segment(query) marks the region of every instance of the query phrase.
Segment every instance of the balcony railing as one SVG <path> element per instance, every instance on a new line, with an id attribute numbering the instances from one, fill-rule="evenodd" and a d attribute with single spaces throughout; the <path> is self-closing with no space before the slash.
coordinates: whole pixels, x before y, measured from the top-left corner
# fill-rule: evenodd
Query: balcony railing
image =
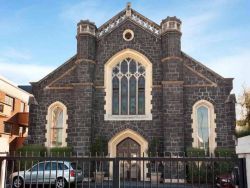
<path id="1" fill-rule="evenodd" d="M 24 137 L 28 126 L 28 123 L 29 113 L 25 112 L 18 112 L 6 121 L 5 122 L 5 133 L 9 133 L 12 137 L 12 135 L 23 137 Z"/>

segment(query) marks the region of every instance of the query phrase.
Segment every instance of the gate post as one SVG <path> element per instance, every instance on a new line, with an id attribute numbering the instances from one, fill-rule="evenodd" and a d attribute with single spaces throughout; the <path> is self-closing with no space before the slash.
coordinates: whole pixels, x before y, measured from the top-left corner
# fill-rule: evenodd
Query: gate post
<path id="1" fill-rule="evenodd" d="M 120 172 L 119 167 L 120 169 L 119 163 L 119 159 L 115 158 L 114 157 L 113 164 L 113 187 L 116 188 L 120 188 Z"/>
<path id="2" fill-rule="evenodd" d="M 244 137 L 238 138 L 236 148 L 236 153 L 240 159 L 240 161 L 241 159 L 239 168 L 240 172 L 240 183 L 243 183 L 243 187 L 247 187 L 247 185 L 250 185 L 250 146 L 249 148 L 250 142 L 250 136 L 246 136 Z M 244 171 L 245 169 L 245 173 Z"/>

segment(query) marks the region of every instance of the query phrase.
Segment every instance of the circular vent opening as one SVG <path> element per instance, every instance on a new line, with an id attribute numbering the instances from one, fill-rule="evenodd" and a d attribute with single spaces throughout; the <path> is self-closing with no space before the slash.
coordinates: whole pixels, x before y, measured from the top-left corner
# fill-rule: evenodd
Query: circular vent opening
<path id="1" fill-rule="evenodd" d="M 132 30 L 127 29 L 127 31 L 126 29 L 123 33 L 123 36 L 124 40 L 129 41 L 130 41 L 134 38 L 134 34 Z"/>

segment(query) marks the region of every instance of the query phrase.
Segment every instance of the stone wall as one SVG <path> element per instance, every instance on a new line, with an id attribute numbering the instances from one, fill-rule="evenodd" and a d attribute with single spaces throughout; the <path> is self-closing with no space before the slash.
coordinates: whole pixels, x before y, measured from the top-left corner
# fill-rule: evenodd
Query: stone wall
<path id="1" fill-rule="evenodd" d="M 160 148 L 161 152 L 178 151 L 183 151 L 192 145 L 192 121 L 191 117 L 193 104 L 197 101 L 203 99 L 210 101 L 214 105 L 216 114 L 217 136 L 216 142 L 219 147 L 233 147 L 233 125 L 235 122 L 235 115 L 234 102 L 228 99 L 232 86 L 232 81 L 223 78 L 180 51 L 180 33 L 165 34 L 161 37 L 154 35 L 131 21 L 127 20 L 111 32 L 98 39 L 91 35 L 82 35 L 78 39 L 78 52 L 83 54 L 78 54 L 52 73 L 39 82 L 33 84 L 33 90 L 35 101 L 30 107 L 30 112 L 29 143 L 43 144 L 45 141 L 45 130 L 47 110 L 50 104 L 57 101 L 61 102 L 67 107 L 68 113 L 68 136 L 67 141 L 69 145 L 74 147 L 75 151 L 86 154 L 89 152 L 89 147 L 92 140 L 98 135 L 102 135 L 109 139 L 117 133 L 127 128 L 131 129 L 137 132 L 150 142 L 151 138 L 158 138 L 160 142 Z M 143 54 L 151 61 L 153 73 L 152 104 L 152 112 L 153 120 L 135 121 L 104 121 L 105 90 L 104 85 L 104 65 L 110 58 L 118 52 L 127 48 L 135 50 Z M 123 38 L 123 31 L 130 28 L 134 33 L 134 39 L 126 42 Z"/>

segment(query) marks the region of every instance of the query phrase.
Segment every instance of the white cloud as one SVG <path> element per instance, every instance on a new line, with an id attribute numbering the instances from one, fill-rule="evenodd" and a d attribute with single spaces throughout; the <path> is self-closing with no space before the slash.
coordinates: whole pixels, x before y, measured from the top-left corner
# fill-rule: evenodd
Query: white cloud
<path id="1" fill-rule="evenodd" d="M 76 23 L 83 19 L 91 19 L 89 20 L 95 22 L 97 26 L 99 26 L 105 22 L 105 20 L 107 20 L 111 18 L 110 16 L 113 16 L 114 11 L 112 6 L 107 6 L 112 2 L 106 3 L 101 2 L 103 1 L 98 1 L 86 0 L 79 3 L 74 4 L 70 4 L 64 7 L 61 12 L 60 15 L 64 20 L 70 20 L 71 22 L 73 21 Z M 105 6 L 105 8 L 102 7 Z"/>
<path id="2" fill-rule="evenodd" d="M 32 58 L 31 52 L 28 50 L 22 49 L 24 50 L 18 50 L 14 48 L 10 47 L 0 52 L 0 56 L 4 59 L 11 59 L 26 60 L 31 60 Z"/>
<path id="3" fill-rule="evenodd" d="M 208 28 L 209 23 L 213 21 L 216 18 L 217 14 L 216 12 L 208 12 L 206 13 L 205 13 L 189 17 L 183 19 L 182 30 L 186 37 L 193 37 L 197 35 L 195 34 L 200 34 L 207 26 Z"/>
<path id="4" fill-rule="evenodd" d="M 212 68 L 212 69 L 220 74 L 225 77 L 231 77 L 235 78 L 234 81 L 234 87 L 233 92 L 235 92 L 237 96 L 241 94 L 243 89 L 243 86 L 249 87 L 250 85 L 250 79 L 249 75 L 250 65 L 250 56 L 249 51 L 243 50 L 242 51 L 234 54 L 229 54 L 226 56 L 219 58 L 212 59 L 210 62 L 208 62 L 210 68 Z"/>
<path id="5" fill-rule="evenodd" d="M 0 60 L 0 74 L 10 80 L 18 84 L 19 85 L 23 84 L 27 84 L 31 81 L 38 81 L 52 71 L 55 67 L 41 65 L 31 64 L 26 64 L 12 63 Z"/>

